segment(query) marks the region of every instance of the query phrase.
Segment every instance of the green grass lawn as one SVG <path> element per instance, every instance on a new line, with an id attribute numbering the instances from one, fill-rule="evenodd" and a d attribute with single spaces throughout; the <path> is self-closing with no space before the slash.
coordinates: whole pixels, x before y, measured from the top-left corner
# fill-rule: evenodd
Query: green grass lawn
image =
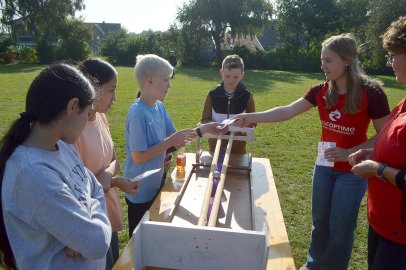
<path id="1" fill-rule="evenodd" d="M 270 159 L 290 242 L 295 263 L 298 268 L 305 262 L 311 226 L 311 180 L 313 166 L 317 151 L 317 145 L 320 134 L 320 127 L 317 109 L 313 110 L 284 123 L 264 124 L 258 125 L 255 135 L 254 156 Z M 207 92 L 220 82 L 220 77 L 217 68 L 179 68 L 165 102 L 168 111 L 177 129 L 194 127 L 199 120 Z M 324 76 L 320 73 L 301 73 L 278 71 L 269 71 L 247 70 L 244 82 L 248 89 L 253 91 L 257 110 L 265 110 L 280 105 L 285 105 L 300 97 L 313 85 L 323 80 Z M 2 136 L 10 124 L 24 109 L 25 94 L 31 81 L 42 68 L 37 66 L 21 65 L 0 65 L 0 83 L 1 87 L 0 100 L 0 132 Z M 125 155 L 125 142 L 124 133 L 126 116 L 128 108 L 134 99 L 137 88 L 133 74 L 133 69 L 128 67 L 118 67 L 119 77 L 119 83 L 117 91 L 117 100 L 108 114 L 112 136 L 115 143 L 118 159 L 122 165 Z M 365 198 L 360 211 L 353 253 L 349 269 L 367 269 L 366 261 L 367 243 L 366 239 L 367 229 Z M 406 88 L 396 83 L 393 76 L 378 76 L 384 81 L 391 108 L 395 106 L 405 95 Z M 120 243 L 123 247 L 128 240 L 126 229 L 120 235 Z M 185 150 L 189 152 L 194 152 L 194 143 Z"/>

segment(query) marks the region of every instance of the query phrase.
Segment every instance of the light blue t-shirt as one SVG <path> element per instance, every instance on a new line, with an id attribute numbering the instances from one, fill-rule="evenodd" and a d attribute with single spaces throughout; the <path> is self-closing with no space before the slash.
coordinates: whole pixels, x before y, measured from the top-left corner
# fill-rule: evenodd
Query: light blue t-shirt
<path id="1" fill-rule="evenodd" d="M 136 164 L 132 161 L 131 152 L 138 151 L 146 151 L 148 148 L 161 142 L 167 137 L 177 131 L 176 130 L 164 106 L 161 101 L 156 101 L 155 106 L 151 107 L 144 103 L 140 99 L 136 99 L 134 103 L 129 107 L 126 123 L 126 129 L 125 133 L 126 141 L 126 158 L 124 164 L 124 175 L 128 177 L 134 177 L 146 171 L 154 169 L 161 168 L 161 171 L 143 179 L 140 182 L 140 191 L 134 196 L 126 194 L 126 198 L 133 203 L 144 203 L 150 201 L 157 193 L 162 183 L 162 179 L 164 171 L 164 165 L 165 151 L 153 158 L 141 164 Z"/>

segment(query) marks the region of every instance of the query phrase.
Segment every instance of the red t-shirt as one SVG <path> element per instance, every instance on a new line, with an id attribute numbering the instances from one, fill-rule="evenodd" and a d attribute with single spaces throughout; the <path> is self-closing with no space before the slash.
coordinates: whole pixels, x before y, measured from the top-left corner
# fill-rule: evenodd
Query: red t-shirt
<path id="1" fill-rule="evenodd" d="M 406 245 L 406 223 L 402 222 L 401 211 L 403 204 L 403 192 L 395 186 L 376 177 L 370 177 L 368 184 L 368 218 L 370 224 L 379 235 L 394 242 L 401 244 Z M 383 127 L 376 140 L 373 154 L 371 158 L 376 161 L 387 164 L 391 167 L 404 170 L 406 169 L 406 101 L 404 100 L 396 106 L 388 118 Z"/>
<path id="2" fill-rule="evenodd" d="M 377 119 L 385 116 L 390 113 L 387 97 L 381 88 L 377 86 L 361 86 L 361 100 L 358 112 L 351 114 L 344 112 L 344 108 L 346 95 L 339 95 L 338 102 L 328 110 L 326 107 L 326 100 L 325 96 L 328 89 L 328 82 L 313 86 L 303 97 L 318 108 L 320 118 L 322 127 L 322 131 L 320 141 L 325 142 L 335 142 L 337 147 L 347 149 L 360 144 L 366 141 L 368 128 L 371 119 Z M 350 172 L 351 168 L 348 162 L 335 162 L 333 169 L 336 170 Z"/>

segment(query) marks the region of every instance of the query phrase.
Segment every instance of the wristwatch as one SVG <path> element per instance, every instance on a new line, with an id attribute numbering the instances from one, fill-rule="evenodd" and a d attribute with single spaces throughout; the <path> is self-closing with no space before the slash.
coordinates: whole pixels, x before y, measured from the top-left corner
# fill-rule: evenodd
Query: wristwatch
<path id="1" fill-rule="evenodd" d="M 197 128 L 196 129 L 197 135 L 201 138 L 202 137 L 202 133 L 199 127 Z"/>
<path id="2" fill-rule="evenodd" d="M 383 173 L 384 169 L 389 165 L 382 163 L 380 163 L 378 169 L 376 173 L 376 176 L 382 179 L 387 180 L 384 176 Z"/>

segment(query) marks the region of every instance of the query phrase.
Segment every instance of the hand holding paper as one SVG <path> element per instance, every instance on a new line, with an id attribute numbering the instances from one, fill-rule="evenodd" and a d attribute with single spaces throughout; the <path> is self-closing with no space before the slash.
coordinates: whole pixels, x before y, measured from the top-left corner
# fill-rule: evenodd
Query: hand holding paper
<path id="1" fill-rule="evenodd" d="M 316 165 L 331 167 L 335 166 L 334 165 L 334 162 L 328 161 L 325 157 L 325 151 L 330 148 L 335 147 L 336 147 L 336 143 L 334 142 L 319 142 L 318 147 L 318 155 L 316 161 Z"/>
<path id="2" fill-rule="evenodd" d="M 221 124 L 223 124 L 216 127 L 219 129 L 224 129 L 229 126 L 233 126 L 235 125 L 234 121 L 235 123 L 236 119 L 226 119 L 223 121 L 222 122 Z"/>
<path id="3" fill-rule="evenodd" d="M 147 171 L 139 175 L 132 178 L 131 178 L 130 182 L 138 181 L 142 180 L 142 179 L 147 177 L 160 171 L 162 169 L 160 168 L 156 169 L 155 169 Z"/>

